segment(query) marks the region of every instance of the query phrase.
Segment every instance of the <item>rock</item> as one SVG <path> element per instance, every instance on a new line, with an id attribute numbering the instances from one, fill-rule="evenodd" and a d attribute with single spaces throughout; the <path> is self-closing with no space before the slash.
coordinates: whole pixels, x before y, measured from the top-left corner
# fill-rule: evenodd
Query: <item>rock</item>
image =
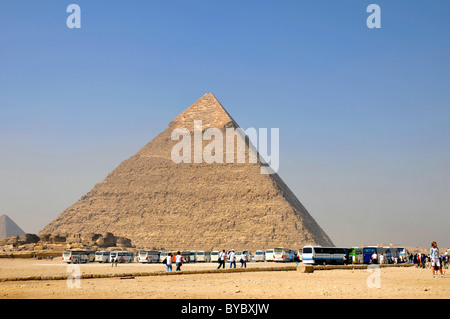
<path id="1" fill-rule="evenodd" d="M 297 271 L 303 273 L 313 273 L 314 271 L 314 266 L 310 265 L 307 265 L 301 264 L 297 267 Z"/>

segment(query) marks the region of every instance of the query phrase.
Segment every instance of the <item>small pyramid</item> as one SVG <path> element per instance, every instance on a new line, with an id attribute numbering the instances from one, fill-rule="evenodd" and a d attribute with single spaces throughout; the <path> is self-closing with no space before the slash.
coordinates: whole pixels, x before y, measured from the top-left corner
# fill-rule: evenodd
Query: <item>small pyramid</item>
<path id="1" fill-rule="evenodd" d="M 0 215 L 0 239 L 4 239 L 11 236 L 21 236 L 26 233 L 11 219 L 6 215 L 2 215 L 1 217 Z"/>
<path id="2" fill-rule="evenodd" d="M 217 128 L 224 132 L 228 128 L 240 128 L 236 122 L 219 102 L 212 93 L 207 93 L 174 119 L 166 129 L 134 155 L 122 163 L 76 203 L 68 208 L 42 230 L 40 234 L 53 233 L 57 234 L 72 233 L 100 233 L 111 232 L 118 236 L 130 238 L 135 246 L 198 250 L 205 249 L 264 249 L 277 247 L 299 248 L 306 244 L 334 246 L 330 239 L 292 192 L 277 174 L 261 174 L 261 167 L 265 165 L 262 161 L 239 163 L 193 163 L 174 163 L 171 156 L 172 149 L 180 141 L 171 139 L 172 133 L 176 128 L 186 128 L 193 135 L 194 121 L 202 121 L 202 130 Z M 247 159 L 251 148 L 247 137 L 245 144 Z M 203 148 L 210 142 L 202 141 Z"/>

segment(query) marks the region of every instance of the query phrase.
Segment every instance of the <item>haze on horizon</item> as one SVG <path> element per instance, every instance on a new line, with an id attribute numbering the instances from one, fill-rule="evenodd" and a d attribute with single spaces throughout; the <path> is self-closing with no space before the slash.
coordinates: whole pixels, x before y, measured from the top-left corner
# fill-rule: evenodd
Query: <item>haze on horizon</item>
<path id="1" fill-rule="evenodd" d="M 450 200 L 450 141 L 449 40 L 447 21 L 450 4 L 444 1 L 429 3 L 410 1 L 406 4 L 376 1 L 382 9 L 382 29 L 370 31 L 365 24 L 367 2 L 355 1 L 287 1 L 276 6 L 270 1 L 213 3 L 209 1 L 158 3 L 110 1 L 107 6 L 83 0 L 75 2 L 82 8 L 82 29 L 70 31 L 65 24 L 67 3 L 48 1 L 33 3 L 25 1 L 5 1 L 0 4 L 0 159 L 0 214 L 6 214 L 26 232 L 37 233 L 60 213 L 75 202 L 116 167 L 165 129 L 170 121 L 205 93 L 211 91 L 242 128 L 280 128 L 280 176 L 337 246 L 388 243 L 427 247 L 434 239 L 441 248 L 449 248 Z"/>

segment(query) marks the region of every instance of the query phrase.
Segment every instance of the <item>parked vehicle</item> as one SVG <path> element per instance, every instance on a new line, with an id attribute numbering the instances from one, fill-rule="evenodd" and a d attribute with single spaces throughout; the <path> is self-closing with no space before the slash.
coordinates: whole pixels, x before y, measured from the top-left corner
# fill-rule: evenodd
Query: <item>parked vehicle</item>
<path id="1" fill-rule="evenodd" d="M 197 251 L 196 254 L 196 261 L 199 262 L 210 262 L 211 260 L 211 251 Z"/>
<path id="2" fill-rule="evenodd" d="M 95 252 L 91 251 L 92 250 L 76 249 L 71 249 L 63 252 L 62 256 L 62 260 L 65 262 L 70 263 L 87 263 L 95 259 Z M 91 257 L 92 254 L 92 259 Z"/>
<path id="3" fill-rule="evenodd" d="M 111 251 L 110 254 L 110 260 L 112 261 L 116 259 L 120 263 L 128 263 L 133 262 L 134 258 L 134 254 L 132 252 L 126 251 Z"/>
<path id="4" fill-rule="evenodd" d="M 212 251 L 211 254 L 211 262 L 218 262 L 219 254 L 221 252 L 217 251 Z"/>
<path id="5" fill-rule="evenodd" d="M 303 246 L 303 263 L 308 264 L 344 264 L 344 257 L 347 256 L 347 252 L 344 248 L 334 247 L 310 246 Z"/>
<path id="6" fill-rule="evenodd" d="M 155 263 L 160 262 L 160 251 L 154 250 L 140 250 L 137 257 L 137 261 L 141 263 Z"/>
<path id="7" fill-rule="evenodd" d="M 264 262 L 265 260 L 265 252 L 262 250 L 258 250 L 255 252 L 254 259 L 252 259 L 256 262 Z"/>
<path id="8" fill-rule="evenodd" d="M 104 263 L 108 263 L 110 260 L 110 251 L 96 251 L 95 254 L 95 261 L 101 263 L 106 262 Z"/>

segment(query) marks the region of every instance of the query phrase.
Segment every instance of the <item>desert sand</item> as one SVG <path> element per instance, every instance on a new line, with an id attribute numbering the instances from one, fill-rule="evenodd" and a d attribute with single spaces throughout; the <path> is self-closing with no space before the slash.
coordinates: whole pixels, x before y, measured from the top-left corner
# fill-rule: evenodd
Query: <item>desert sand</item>
<path id="1" fill-rule="evenodd" d="M 370 288 L 366 282 L 374 273 L 367 270 L 320 270 L 310 274 L 293 271 L 275 271 L 228 273 L 190 274 L 181 274 L 173 276 L 136 276 L 130 279 L 112 278 L 80 279 L 80 288 L 69 288 L 67 280 L 9 281 L 0 283 L 0 299 L 27 299 L 31 298 L 70 299 L 90 298 L 101 299 L 143 298 L 148 299 L 298 299 L 310 298 L 381 299 L 429 298 L 448 299 L 450 294 L 449 276 L 433 278 L 431 269 L 418 269 L 414 267 L 403 267 L 399 268 L 380 268 L 379 288 Z M 40 275 L 65 275 L 72 274 L 68 265 L 59 260 L 12 259 L 0 259 L 0 278 Z M 120 264 L 116 267 L 106 264 L 91 263 L 80 265 L 81 274 L 165 271 L 164 264 Z M 183 264 L 182 270 L 213 269 L 217 267 L 216 263 Z M 275 264 L 267 262 L 261 263 L 251 262 L 247 267 L 269 267 Z M 275 266 L 294 266 L 293 262 Z"/>

